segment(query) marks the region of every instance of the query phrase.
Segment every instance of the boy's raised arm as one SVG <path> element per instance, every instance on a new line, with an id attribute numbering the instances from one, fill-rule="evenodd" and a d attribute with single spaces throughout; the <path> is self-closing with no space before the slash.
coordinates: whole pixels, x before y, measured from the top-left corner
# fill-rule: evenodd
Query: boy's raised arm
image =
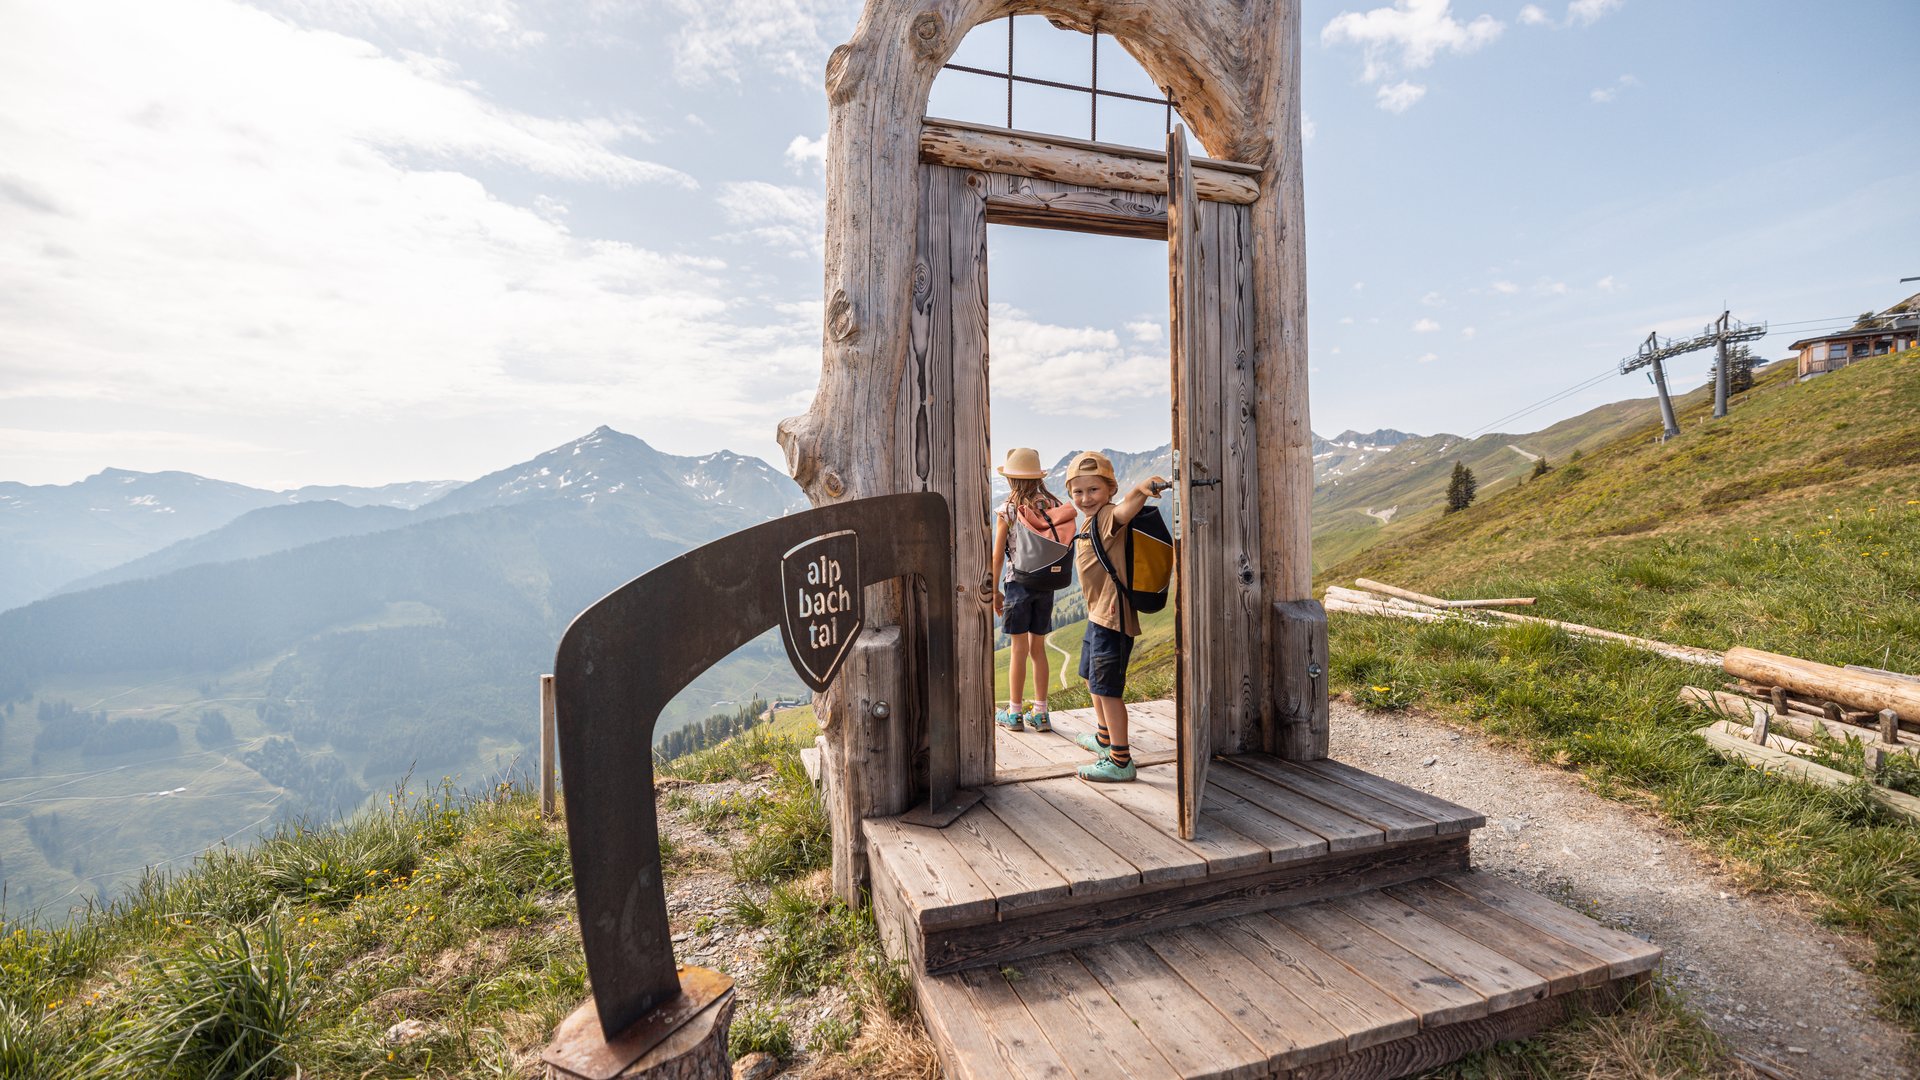
<path id="1" fill-rule="evenodd" d="M 1136 485 L 1126 496 L 1116 503 L 1113 517 L 1116 522 L 1122 524 L 1129 523 L 1149 498 L 1157 497 L 1156 487 L 1165 487 L 1167 483 L 1163 477 L 1154 475 Z"/>

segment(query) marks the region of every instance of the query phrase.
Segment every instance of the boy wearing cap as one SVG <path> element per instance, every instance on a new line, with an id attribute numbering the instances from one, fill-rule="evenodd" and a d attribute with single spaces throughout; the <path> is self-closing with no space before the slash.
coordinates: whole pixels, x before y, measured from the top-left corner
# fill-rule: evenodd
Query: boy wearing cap
<path id="1" fill-rule="evenodd" d="M 1126 673 L 1135 637 L 1141 632 L 1137 614 L 1124 600 L 1091 545 L 1100 543 L 1115 567 L 1125 566 L 1125 527 L 1165 482 L 1160 476 L 1149 477 L 1115 503 L 1119 490 L 1111 460 L 1097 452 L 1085 452 L 1072 459 L 1066 474 L 1067 493 L 1086 524 L 1075 552 L 1076 569 L 1086 600 L 1088 616 L 1079 672 L 1087 684 L 1098 720 L 1098 733 L 1077 738 L 1080 745 L 1099 754 L 1098 760 L 1077 770 L 1082 779 L 1095 782 L 1125 782 L 1136 777 L 1128 743 L 1128 714 L 1123 699 Z"/>

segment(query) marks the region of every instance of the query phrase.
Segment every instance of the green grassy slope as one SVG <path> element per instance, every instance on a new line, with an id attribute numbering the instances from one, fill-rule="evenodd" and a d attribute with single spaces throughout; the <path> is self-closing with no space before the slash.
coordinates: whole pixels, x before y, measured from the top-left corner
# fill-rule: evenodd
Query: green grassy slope
<path id="1" fill-rule="evenodd" d="M 1534 595 L 1538 614 L 1705 647 L 1753 646 L 1824 661 L 1920 671 L 1920 351 L 1864 362 L 1804 384 L 1770 372 L 1725 421 L 1711 421 L 1704 401 L 1683 408 L 1681 437 L 1660 445 L 1639 429 L 1528 482 L 1347 559 L 1320 576 L 1327 585 L 1365 576 L 1446 596 Z M 1675 700 L 1681 685 L 1717 685 L 1720 673 L 1534 624 L 1490 627 L 1452 620 L 1435 624 L 1336 613 L 1331 619 L 1330 674 L 1334 690 L 1371 709 L 1414 705 L 1517 745 L 1543 762 L 1576 771 L 1597 791 L 1654 810 L 1753 887 L 1806 895 L 1829 923 L 1862 936 L 1887 1014 L 1920 1033 L 1920 829 L 1882 810 L 1862 793 L 1799 785 L 1719 757 L 1691 734 L 1703 717 Z M 1822 747 L 1825 763 L 1855 774 L 1862 770 L 1858 743 Z M 1891 787 L 1920 792 L 1920 771 L 1902 759 L 1881 779 Z"/>
<path id="2" fill-rule="evenodd" d="M 1743 644 L 1829 661 L 1920 671 L 1920 352 L 1861 363 L 1807 383 L 1796 383 L 1787 371 L 1768 372 L 1721 423 L 1710 421 L 1710 400 L 1687 401 L 1680 413 L 1682 436 L 1662 444 L 1651 441 L 1655 422 L 1641 426 L 1536 480 L 1492 492 L 1463 513 L 1438 517 L 1334 565 L 1320 576 L 1328 584 L 1366 576 L 1429 592 L 1537 595 L 1540 614 L 1712 648 Z"/>
<path id="3" fill-rule="evenodd" d="M 1446 433 L 1407 441 L 1354 475 L 1333 478 L 1317 484 L 1313 502 L 1313 551 L 1316 570 L 1337 564 L 1380 542 L 1412 534 L 1441 516 L 1453 462 L 1461 461 L 1474 471 L 1483 498 L 1521 484 L 1534 466 L 1527 453 L 1546 457 L 1551 465 L 1562 465 L 1575 451 L 1583 454 L 1623 438 L 1652 439 L 1659 431 L 1657 403 L 1650 398 L 1610 403 L 1528 434 L 1494 433 L 1467 440 Z M 1678 408 L 1691 410 L 1711 401 L 1711 387 L 1703 387 L 1675 400 Z M 1394 511 L 1386 523 L 1368 514 Z"/>

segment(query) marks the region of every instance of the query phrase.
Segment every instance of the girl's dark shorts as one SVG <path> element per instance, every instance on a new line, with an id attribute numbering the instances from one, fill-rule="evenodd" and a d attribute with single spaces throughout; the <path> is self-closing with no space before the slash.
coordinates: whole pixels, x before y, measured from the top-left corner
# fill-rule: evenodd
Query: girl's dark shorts
<path id="1" fill-rule="evenodd" d="M 1123 696 L 1127 670 L 1134 641 L 1133 637 L 1088 621 L 1083 641 L 1079 673 L 1093 696 L 1119 698 Z"/>
<path id="2" fill-rule="evenodd" d="M 1003 583 L 1003 631 L 1010 635 L 1035 633 L 1043 634 L 1051 632 L 1054 594 L 1051 590 L 1033 591 L 1009 579 Z"/>

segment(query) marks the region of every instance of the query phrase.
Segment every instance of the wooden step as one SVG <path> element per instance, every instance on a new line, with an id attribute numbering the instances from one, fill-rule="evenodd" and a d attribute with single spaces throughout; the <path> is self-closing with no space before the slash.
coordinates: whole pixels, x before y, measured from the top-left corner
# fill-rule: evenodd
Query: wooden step
<path id="1" fill-rule="evenodd" d="M 1346 897 L 1057 951 L 1012 964 L 914 978 L 923 1015 L 950 1078 L 993 1080 L 1004 1077 L 1152 1077 L 1389 1078 L 1420 1072 L 1501 1040 L 1525 1037 L 1579 1010 L 1609 1012 L 1648 979 L 1662 951 L 1487 874 L 1452 873 Z"/>
<path id="2" fill-rule="evenodd" d="M 982 802 L 942 831 L 884 818 L 865 821 L 875 909 L 891 948 L 920 972 L 942 973 L 1034 956 L 1085 943 L 1340 896 L 1466 868 L 1469 833 L 1485 819 L 1470 810 L 1336 762 L 1290 763 L 1259 754 L 1213 761 L 1199 829 L 1191 841 L 1175 836 L 1175 778 L 1171 769 L 1143 769 L 1133 783 L 1100 785 L 1062 776 L 988 788 Z"/>

